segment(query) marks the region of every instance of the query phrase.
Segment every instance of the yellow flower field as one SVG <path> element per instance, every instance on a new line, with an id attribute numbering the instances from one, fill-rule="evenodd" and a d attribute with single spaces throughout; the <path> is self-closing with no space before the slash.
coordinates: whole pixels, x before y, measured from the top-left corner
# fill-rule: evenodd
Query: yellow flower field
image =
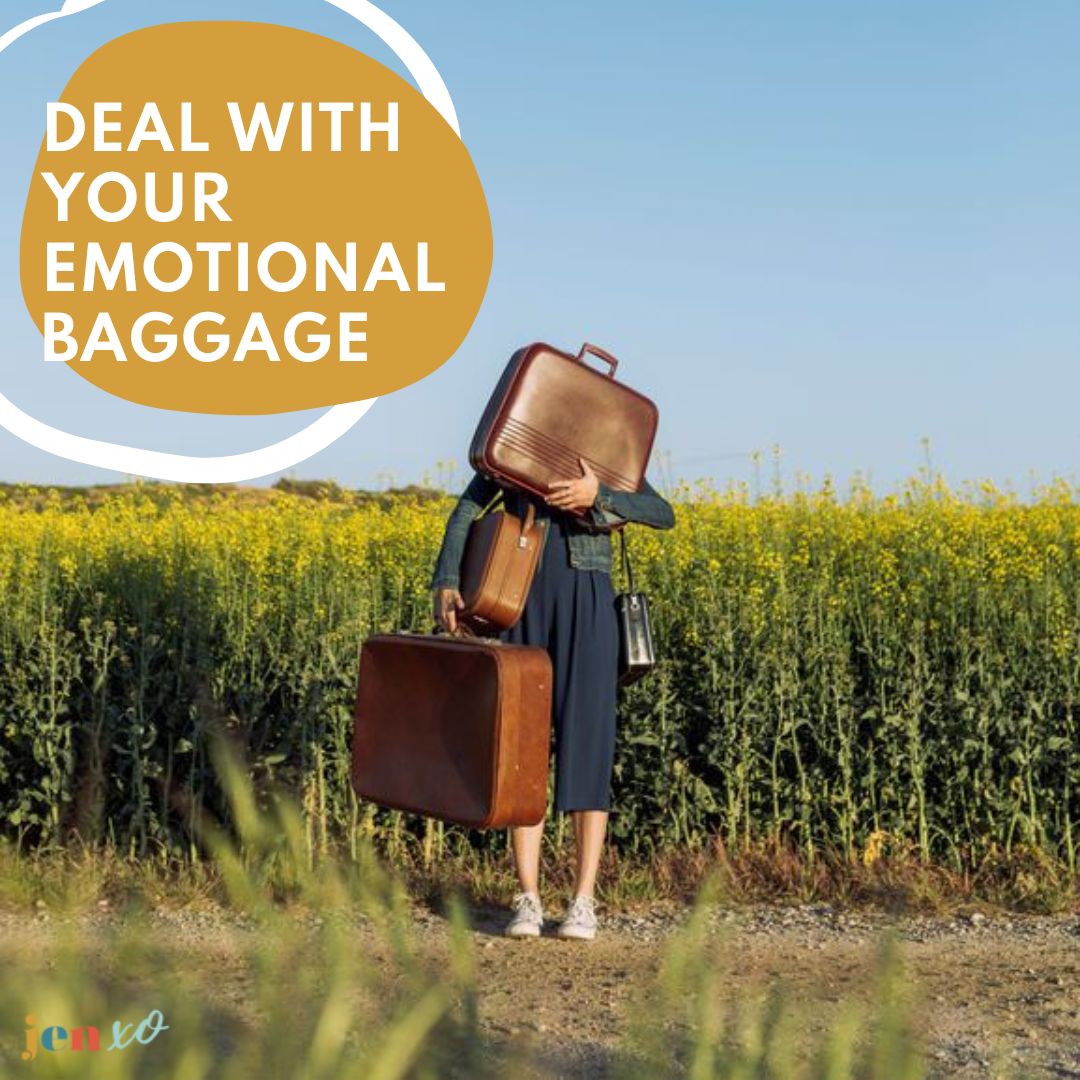
<path id="1" fill-rule="evenodd" d="M 623 851 L 643 853 L 720 838 L 729 848 L 778 837 L 803 849 L 858 856 L 902 850 L 958 866 L 1023 845 L 1075 867 L 1080 778 L 1076 696 L 1080 689 L 1080 506 L 1077 489 L 1058 482 L 1025 501 L 986 485 L 955 491 L 938 481 L 913 481 L 897 494 L 877 498 L 863 487 L 751 498 L 746 489 L 681 488 L 674 532 L 630 531 L 631 551 L 654 613 L 662 667 L 623 699 L 612 828 Z M 0 830 L 32 847 L 63 843 L 72 831 L 128 853 L 188 853 L 197 808 L 225 810 L 205 753 L 209 732 L 224 729 L 245 749 L 255 780 L 283 780 L 304 800 L 313 847 L 371 833 L 399 851 L 431 839 L 419 823 L 357 803 L 348 787 L 348 771 L 357 649 L 372 631 L 430 628 L 427 585 L 451 499 L 418 493 L 376 498 L 337 492 L 319 499 L 273 490 L 199 493 L 145 484 L 96 498 L 11 489 L 0 503 Z M 466 847 L 499 842 L 446 829 L 438 843 Z"/>

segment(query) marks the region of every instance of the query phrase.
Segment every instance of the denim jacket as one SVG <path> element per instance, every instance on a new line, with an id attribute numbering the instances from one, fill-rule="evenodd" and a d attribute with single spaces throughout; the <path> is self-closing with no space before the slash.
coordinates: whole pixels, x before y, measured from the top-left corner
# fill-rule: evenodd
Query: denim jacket
<path id="1" fill-rule="evenodd" d="M 601 483 L 594 503 L 582 517 L 570 515 L 568 544 L 571 565 L 578 569 L 612 572 L 612 556 L 611 527 L 624 522 L 635 522 L 661 529 L 669 529 L 676 523 L 672 506 L 645 481 L 639 492 L 616 491 Z M 472 478 L 449 516 L 430 588 L 459 588 L 461 564 L 469 527 L 501 490 L 498 482 L 477 472 Z M 543 501 L 513 489 L 505 489 L 505 504 L 507 511 L 523 517 L 529 500 L 533 502 L 537 518 L 547 518 L 558 512 Z M 547 529 L 542 534 L 546 543 Z"/>

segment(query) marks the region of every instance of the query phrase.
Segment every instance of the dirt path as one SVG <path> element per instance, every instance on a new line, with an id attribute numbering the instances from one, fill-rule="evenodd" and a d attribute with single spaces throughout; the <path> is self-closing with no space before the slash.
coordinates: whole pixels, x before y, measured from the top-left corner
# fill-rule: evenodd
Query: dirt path
<path id="1" fill-rule="evenodd" d="M 884 916 L 839 913 L 824 905 L 720 913 L 712 922 L 726 970 L 722 982 L 732 1003 L 762 1001 L 775 981 L 783 988 L 799 1035 L 815 1045 L 846 1001 L 868 1001 L 877 979 L 880 937 L 889 929 L 897 935 L 899 956 L 934 1075 L 971 1078 L 991 1075 L 991 1065 L 1002 1064 L 1021 1075 L 1080 1077 L 1080 918 L 1024 916 L 890 919 Z M 663 943 L 682 918 L 678 913 L 656 908 L 649 915 L 609 917 L 603 935 L 588 945 L 549 939 L 519 942 L 499 937 L 502 913 L 476 913 L 482 987 L 481 1018 L 492 1031 L 526 1042 L 539 1064 L 562 1076 L 600 1076 L 622 1028 L 632 997 L 646 986 L 658 967 Z M 438 920 L 426 919 L 426 935 L 437 941 L 443 930 Z"/>
<path id="2" fill-rule="evenodd" d="M 901 917 L 839 912 L 825 905 L 716 912 L 709 925 L 721 954 L 723 995 L 743 1007 L 762 1001 L 774 982 L 783 988 L 797 1039 L 813 1045 L 848 1001 L 868 1001 L 875 985 L 880 936 L 891 928 L 898 940 L 898 953 L 935 1077 L 990 1077 L 993 1065 L 1006 1065 L 1014 1076 L 1080 1077 L 1080 916 Z M 540 940 L 514 941 L 500 935 L 505 913 L 484 908 L 471 911 L 480 989 L 480 1021 L 494 1053 L 514 1062 L 518 1074 L 583 1078 L 603 1077 L 623 1036 L 633 1003 L 648 991 L 666 945 L 686 913 L 658 906 L 643 913 L 605 916 L 600 937 L 590 944 L 555 939 L 553 922 Z M 158 943 L 189 955 L 195 950 L 215 954 L 217 992 L 235 1001 L 247 996 L 243 964 L 227 965 L 239 934 L 251 933 L 240 920 L 218 913 L 166 912 L 155 914 Z M 0 942 L 30 946 L 52 932 L 45 918 L 0 914 Z M 447 948 L 447 923 L 440 915 L 418 909 L 414 925 L 424 951 L 437 961 Z"/>

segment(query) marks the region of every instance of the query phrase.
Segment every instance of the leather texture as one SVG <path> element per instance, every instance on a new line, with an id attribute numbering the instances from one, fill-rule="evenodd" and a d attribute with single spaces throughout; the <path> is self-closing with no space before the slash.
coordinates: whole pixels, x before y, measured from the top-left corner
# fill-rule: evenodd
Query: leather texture
<path id="1" fill-rule="evenodd" d="M 636 492 L 641 488 L 656 432 L 659 414 L 653 401 L 614 379 L 615 358 L 589 344 L 576 357 L 544 343 L 534 343 L 514 353 L 485 409 L 470 445 L 470 463 L 478 472 L 541 497 L 547 494 L 551 482 L 581 476 L 579 457 L 586 459 L 602 483 L 616 491 Z M 588 351 L 609 363 L 609 373 L 602 373 L 584 361 Z"/>
<path id="2" fill-rule="evenodd" d="M 656 665 L 647 598 L 642 592 L 622 592 L 616 598 L 616 610 L 619 626 L 620 646 L 619 669 L 619 685 L 624 687 L 632 684 L 650 672 Z"/>
<path id="3" fill-rule="evenodd" d="M 637 681 L 652 670 L 656 664 L 647 597 L 636 590 L 634 577 L 625 532 L 620 532 L 621 551 L 623 570 L 627 585 L 626 590 L 617 595 L 616 602 L 620 641 L 619 672 L 619 685 L 625 687 Z"/>
<path id="4" fill-rule="evenodd" d="M 550 657 L 545 649 L 470 637 L 402 633 L 372 636 L 362 645 L 353 746 L 352 783 L 358 797 L 386 806 L 477 828 L 534 825 L 543 819 L 547 798 L 553 678 Z"/>
<path id="5" fill-rule="evenodd" d="M 478 634 L 493 634 L 513 626 L 521 617 L 537 565 L 546 523 L 535 516 L 534 508 L 530 504 L 523 519 L 506 511 L 490 512 L 475 520 L 470 527 L 462 562 L 460 591 L 465 606 L 458 617 Z"/>

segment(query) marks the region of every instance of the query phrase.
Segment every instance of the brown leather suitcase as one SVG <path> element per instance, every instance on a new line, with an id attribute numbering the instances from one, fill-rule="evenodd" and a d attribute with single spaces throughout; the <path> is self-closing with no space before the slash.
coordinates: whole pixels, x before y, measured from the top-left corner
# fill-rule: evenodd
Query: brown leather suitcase
<path id="1" fill-rule="evenodd" d="M 465 606 L 457 617 L 477 633 L 487 634 L 511 627 L 520 619 L 535 572 L 546 522 L 537 520 L 534 507 L 529 503 L 524 519 L 503 510 L 485 513 L 470 526 L 462 561 L 460 591 Z"/>
<path id="2" fill-rule="evenodd" d="M 402 633 L 372 636 L 362 645 L 353 747 L 352 782 L 357 795 L 381 805 L 480 828 L 535 824 L 542 820 L 546 806 L 550 740 L 552 673 L 550 657 L 544 649 L 470 637 Z"/>
<path id="3" fill-rule="evenodd" d="M 650 456 L 658 421 L 658 410 L 650 399 L 614 379 L 618 361 L 604 350 L 586 343 L 576 357 L 543 343 L 534 343 L 514 353 L 485 409 L 470 445 L 470 461 L 474 469 L 499 481 L 543 497 L 553 481 L 581 476 L 579 456 L 586 460 L 602 482 L 614 490 L 639 491 Z M 590 353 L 609 365 L 606 375 L 584 362 Z"/>

